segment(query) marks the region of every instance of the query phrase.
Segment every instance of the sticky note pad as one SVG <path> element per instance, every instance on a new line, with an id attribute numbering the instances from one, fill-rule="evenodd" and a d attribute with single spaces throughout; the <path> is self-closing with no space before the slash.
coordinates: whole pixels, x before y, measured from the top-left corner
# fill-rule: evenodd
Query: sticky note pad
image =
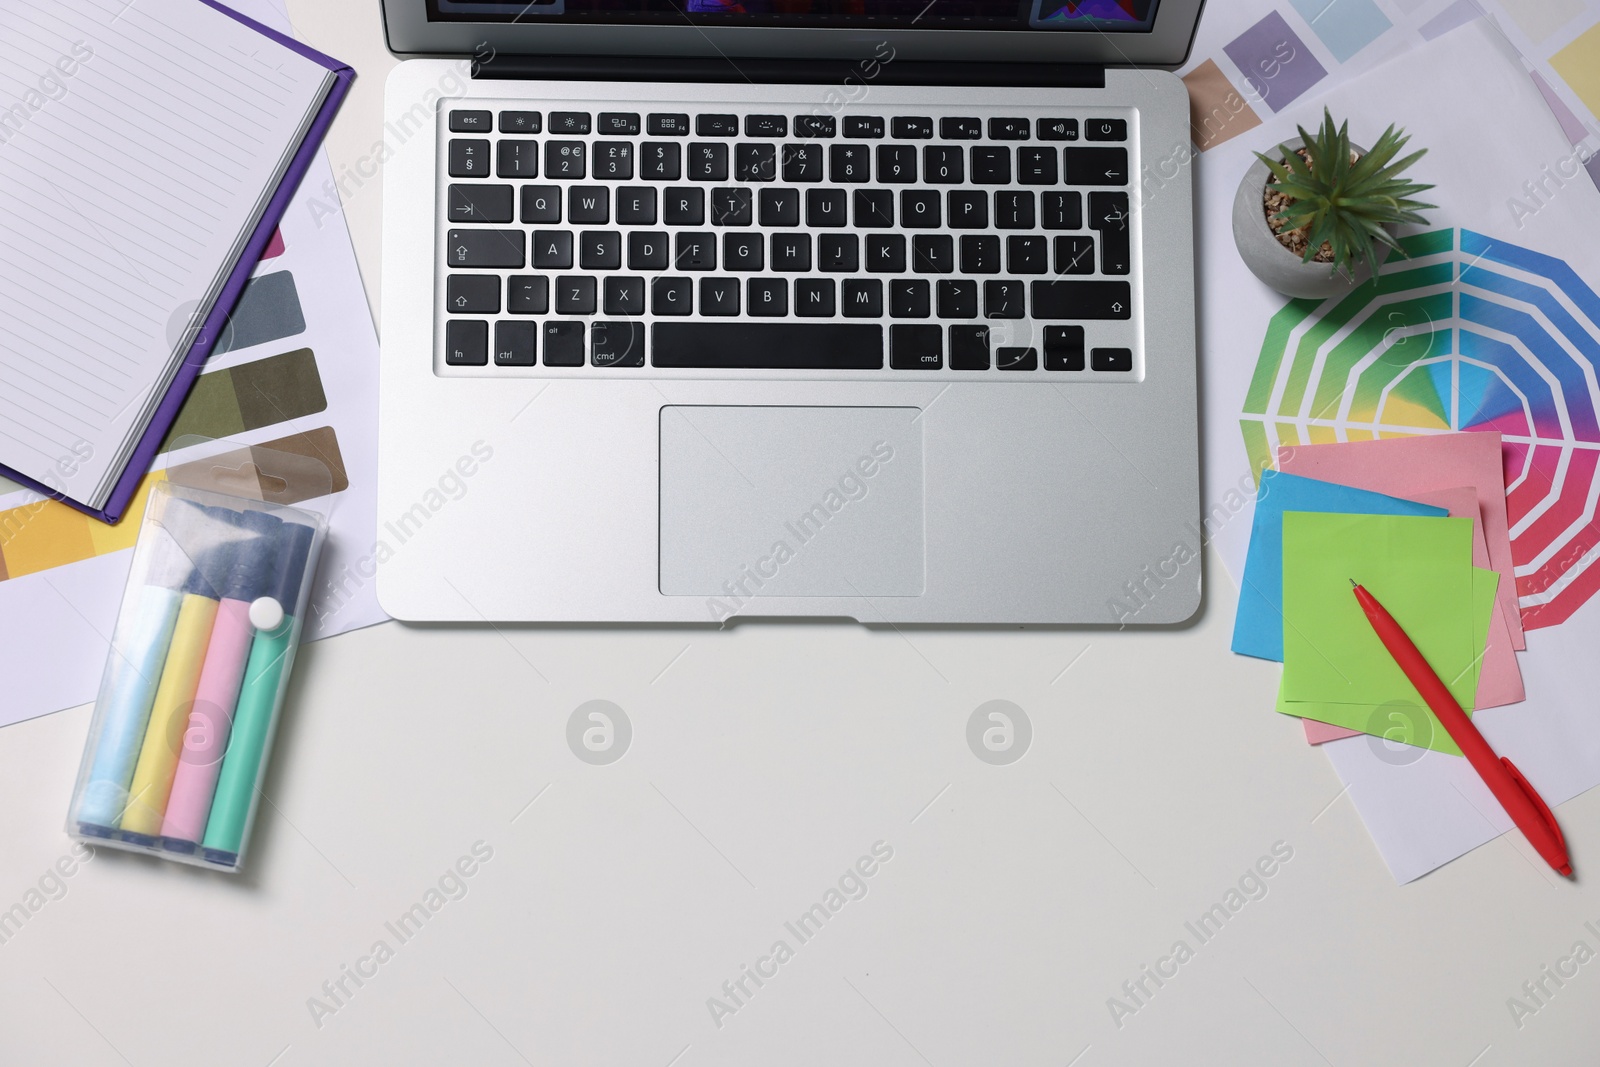
<path id="1" fill-rule="evenodd" d="M 1438 675 L 1455 691 L 1474 680 L 1472 521 L 1465 518 L 1303 513 L 1284 513 L 1284 696 L 1288 701 L 1370 704 L 1416 699 L 1416 691 L 1376 635 L 1352 592 L 1351 579 L 1358 581 L 1394 616 Z"/>
<path id="2" fill-rule="evenodd" d="M 1283 514 L 1288 511 L 1406 515 L 1443 517 L 1449 513 L 1445 509 L 1325 481 L 1270 470 L 1263 473 L 1256 500 L 1254 521 L 1240 595 L 1232 646 L 1233 652 L 1278 661 L 1284 660 L 1282 596 L 1283 586 Z"/>

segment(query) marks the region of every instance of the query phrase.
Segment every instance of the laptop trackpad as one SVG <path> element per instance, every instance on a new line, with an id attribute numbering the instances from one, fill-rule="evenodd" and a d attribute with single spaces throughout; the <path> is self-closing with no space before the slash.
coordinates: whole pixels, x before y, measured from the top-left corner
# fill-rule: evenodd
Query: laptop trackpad
<path id="1" fill-rule="evenodd" d="M 660 592 L 722 598 L 731 612 L 749 598 L 780 596 L 916 596 L 924 587 L 923 464 L 920 410 L 902 407 L 791 407 L 667 406 L 660 411 Z"/>

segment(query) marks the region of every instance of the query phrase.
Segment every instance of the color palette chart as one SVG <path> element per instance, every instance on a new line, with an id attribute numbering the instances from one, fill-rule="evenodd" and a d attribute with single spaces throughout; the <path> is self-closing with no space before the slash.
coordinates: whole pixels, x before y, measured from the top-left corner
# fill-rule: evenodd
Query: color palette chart
<path id="1" fill-rule="evenodd" d="M 1561 260 L 1463 228 L 1417 234 L 1404 243 L 1412 259 L 1393 258 L 1377 278 L 1341 299 L 1291 301 L 1269 321 L 1240 421 L 1245 447 L 1256 470 L 1267 464 L 1279 446 L 1491 429 L 1502 434 L 1515 578 L 1524 625 L 1529 629 L 1559 624 L 1600 591 L 1600 477 L 1600 296 Z"/>

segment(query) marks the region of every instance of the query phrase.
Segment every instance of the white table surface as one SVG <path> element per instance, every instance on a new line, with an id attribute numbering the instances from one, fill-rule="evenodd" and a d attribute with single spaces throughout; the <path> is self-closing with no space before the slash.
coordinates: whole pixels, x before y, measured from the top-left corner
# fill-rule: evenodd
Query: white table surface
<path id="1" fill-rule="evenodd" d="M 270 774 L 249 873 L 234 879 L 104 850 L 58 882 L 45 876 L 72 848 L 61 827 L 90 715 L 87 706 L 0 730 L 0 912 L 45 883 L 53 897 L 0 947 L 0 1065 L 464 1064 L 805 1065 L 1565 1065 L 1600 1061 L 1600 958 L 1568 963 L 1577 941 L 1600 953 L 1600 793 L 1559 808 L 1583 882 L 1560 883 L 1520 840 L 1504 838 L 1406 888 L 1394 885 L 1327 761 L 1272 709 L 1277 670 L 1226 651 L 1235 591 L 1212 555 L 1206 609 L 1194 626 L 1171 632 L 870 631 L 843 625 L 744 625 L 725 631 L 383 626 L 305 648 Z M 336 173 L 374 149 L 388 56 L 374 0 L 289 0 L 301 36 L 358 67 L 361 76 L 328 141 Z M 568 716 L 590 699 L 615 701 L 633 725 L 628 753 L 610 766 L 582 763 L 566 743 Z M 979 761 L 965 738 L 972 711 L 994 698 L 1016 702 L 1034 727 L 1027 755 L 1005 767 Z M 807 942 L 785 929 L 879 841 L 894 852 Z M 379 292 L 381 181 L 368 181 L 345 205 L 372 300 Z M 1189 929 L 1275 846 L 1292 854 L 1205 943 Z M 793 954 L 718 1021 L 707 1004 L 782 939 Z M 1184 940 L 1193 954 L 1117 1019 L 1107 1003 Z M 1578 971 L 1519 1021 L 1507 1003 L 1547 967 Z M 427 894 L 478 842 L 492 857 L 437 897 Z M 387 927 L 415 904 L 443 903 L 403 942 Z M 381 939 L 393 958 L 369 959 Z"/>

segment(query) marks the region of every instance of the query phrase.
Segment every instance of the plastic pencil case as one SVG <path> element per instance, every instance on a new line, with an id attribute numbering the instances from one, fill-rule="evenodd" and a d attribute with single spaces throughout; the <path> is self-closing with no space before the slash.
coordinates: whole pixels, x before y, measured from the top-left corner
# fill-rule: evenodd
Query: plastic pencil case
<path id="1" fill-rule="evenodd" d="M 259 789 L 290 677 L 326 523 L 316 512 L 168 481 L 157 482 L 149 495 L 69 814 L 68 834 L 81 840 L 218 870 L 241 870 L 256 813 Z"/>

